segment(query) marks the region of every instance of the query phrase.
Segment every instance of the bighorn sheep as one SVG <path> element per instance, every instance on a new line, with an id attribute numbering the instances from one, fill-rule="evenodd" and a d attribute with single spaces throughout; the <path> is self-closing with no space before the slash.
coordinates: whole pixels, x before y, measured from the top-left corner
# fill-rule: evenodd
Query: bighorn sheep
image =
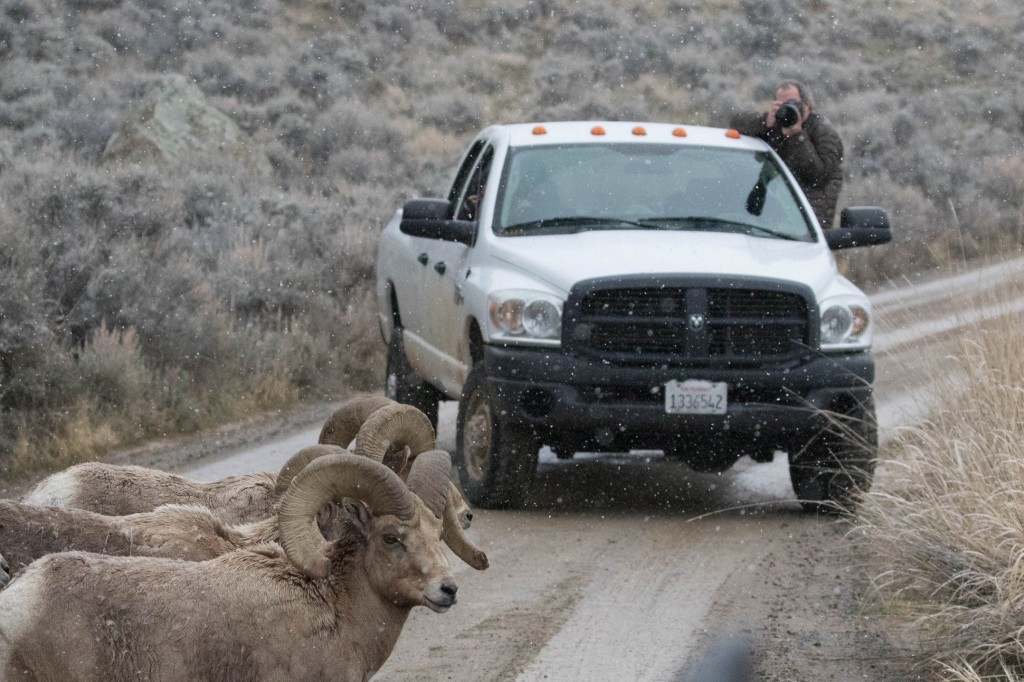
<path id="1" fill-rule="evenodd" d="M 96 463 L 78 465 L 46 479 L 23 500 L 27 504 L 91 511 L 106 516 L 125 516 L 125 521 L 82 515 L 0 508 L 8 517 L 11 528 L 0 536 L 14 558 L 16 572 L 25 563 L 45 554 L 76 549 L 111 554 L 173 557 L 196 560 L 220 554 L 267 538 L 265 526 L 250 528 L 233 527 L 227 524 L 252 523 L 272 517 L 277 501 L 298 472 L 325 451 L 306 447 L 288 460 L 277 475 L 263 473 L 235 476 L 204 484 L 158 470 Z M 335 439 L 333 445 L 344 447 L 356 439 L 356 453 L 389 465 L 405 480 L 409 471 L 406 460 L 435 447 L 433 427 L 425 416 L 415 408 L 378 396 L 361 396 L 347 402 L 333 414 L 321 431 L 321 440 Z M 456 487 L 449 481 L 449 503 L 445 510 L 444 540 L 458 557 L 479 571 L 489 566 L 486 554 L 472 544 L 462 531 L 472 519 L 472 512 Z M 145 515 L 164 505 L 172 505 L 155 516 Z M 194 508 L 195 504 L 212 509 L 216 516 Z M 190 546 L 189 538 L 201 538 L 201 546 Z M 232 496 L 247 491 L 240 500 Z"/>
<path id="2" fill-rule="evenodd" d="M 409 461 L 414 463 L 418 453 L 435 448 L 434 430 L 425 414 L 416 408 L 408 405 L 394 403 L 377 409 L 363 422 L 355 437 L 355 453 L 388 465 L 404 479 L 408 476 L 408 464 L 394 461 L 391 455 L 404 445 L 411 453 Z M 472 544 L 462 531 L 468 526 L 473 515 L 458 488 L 449 480 L 447 491 L 448 502 L 445 511 L 443 539 L 456 555 L 471 566 L 479 570 L 485 570 L 489 564 L 486 554 Z M 458 515 L 461 508 L 467 513 L 462 520 Z"/>
<path id="3" fill-rule="evenodd" d="M 395 406 L 400 404 L 387 397 L 369 394 L 363 394 L 352 398 L 336 410 L 321 429 L 318 442 L 348 448 L 354 439 L 356 443 L 355 454 L 367 454 L 366 445 L 360 453 L 359 438 L 359 431 L 369 419 L 382 408 Z M 451 488 L 453 507 L 463 529 L 468 529 L 472 521 L 473 513 L 466 500 L 454 483 Z M 395 446 L 395 442 L 383 443 L 379 439 L 373 443 L 374 458 L 395 469 L 394 452 L 386 450 Z M 433 438 L 433 427 L 431 426 L 429 445 L 425 438 L 421 444 L 425 449 L 432 449 L 435 445 Z M 410 454 L 413 459 L 417 451 L 413 450 Z M 415 419 L 411 414 L 408 418 Z M 387 418 L 393 418 L 393 413 Z"/>
<path id="4" fill-rule="evenodd" d="M 207 679 L 290 681 L 333 679 L 357 682 L 368 680 L 388 658 L 411 609 L 418 604 L 443 613 L 455 603 L 457 588 L 439 539 L 450 465 L 448 453 L 434 451 L 419 455 L 405 484 L 390 468 L 349 453 L 319 457 L 297 476 L 282 499 L 278 516 L 282 543 L 233 552 L 203 563 L 139 557 L 112 557 L 76 552 L 50 555 L 34 563 L 0 594 L 0 679 L 95 681 L 145 679 L 154 682 Z M 316 525 L 316 514 L 327 501 L 342 502 L 349 519 L 338 541 L 326 544 Z"/>
<path id="5" fill-rule="evenodd" d="M 196 504 L 215 509 L 226 522 L 245 523 L 273 516 L 279 495 L 276 491 L 276 477 L 270 473 L 258 473 L 235 476 L 208 483 L 199 482 L 171 473 L 135 466 L 91 462 L 79 464 L 47 477 L 23 498 L 23 502 L 40 506 L 70 507 L 112 516 L 119 516 L 149 511 L 166 504 Z"/>
<path id="6" fill-rule="evenodd" d="M 197 505 L 164 505 L 153 511 L 120 516 L 108 516 L 73 508 L 45 507 L 0 499 L 0 545 L 10 559 L 10 576 L 17 574 L 33 561 L 49 554 L 71 551 L 84 551 L 116 556 L 147 556 L 199 561 L 208 560 L 237 549 L 279 541 L 278 522 L 275 516 L 246 524 L 234 525 L 226 524 L 210 509 Z M 344 519 L 337 514 L 337 509 L 326 506 L 321 512 L 320 529 L 327 540 L 339 538 Z M 317 445 L 302 449 L 291 461 L 312 461 L 322 456 L 347 452 L 335 446 Z"/>
<path id="7" fill-rule="evenodd" d="M 393 400 L 384 396 L 369 394 L 360 394 L 350 399 L 340 406 L 328 419 L 323 426 L 319 435 L 318 442 L 322 444 L 333 444 L 347 449 L 356 437 L 360 428 L 370 416 L 380 408 L 398 403 Z"/>
<path id="8" fill-rule="evenodd" d="M 151 556 L 199 561 L 210 559 L 236 549 L 278 540 L 276 517 L 271 517 L 242 525 L 225 524 L 212 510 L 196 505 L 165 505 L 153 511 L 120 516 L 107 516 L 84 510 L 38 506 L 10 501 L 0 501 L 0 548 L 7 552 L 14 573 L 18 573 L 33 561 L 48 554 L 76 550 L 121 556 Z M 401 470 L 403 480 L 411 473 L 405 462 L 410 444 L 419 453 L 433 447 L 433 429 L 415 408 L 395 404 L 376 412 L 360 431 L 360 439 L 369 445 L 359 455 L 379 460 L 378 452 L 388 452 L 393 467 Z M 456 555 L 478 570 L 484 570 L 488 564 L 487 556 L 466 539 L 455 516 L 449 484 L 449 494 L 444 513 L 445 526 L 442 537 Z M 293 479 L 290 471 L 299 471 L 313 461 L 326 455 L 344 452 L 341 447 L 330 445 L 317 445 L 302 449 L 289 460 L 278 479 L 278 488 L 286 489 Z M 336 538 L 340 530 L 337 509 L 322 509 L 321 530 L 328 539 Z M 403 446 L 396 461 L 391 444 Z"/>
<path id="9" fill-rule="evenodd" d="M 27 504 L 85 510 L 108 516 L 122 516 L 152 511 L 159 507 L 170 504 L 198 505 L 210 508 L 226 523 L 247 523 L 269 518 L 275 514 L 277 502 L 295 475 L 311 461 L 311 452 L 304 448 L 287 461 L 277 475 L 267 472 L 238 475 L 211 482 L 200 482 L 159 470 L 129 465 L 116 465 L 97 462 L 78 464 L 46 478 L 21 500 Z"/>
<path id="10" fill-rule="evenodd" d="M 275 504 L 291 480 L 309 461 L 293 456 L 276 475 L 266 472 L 233 476 L 207 483 L 200 482 L 163 471 L 128 465 L 117 465 L 95 462 L 79 464 L 47 477 L 21 500 L 27 504 L 76 508 L 111 516 L 119 516 L 150 511 L 167 504 L 197 504 L 216 510 L 225 521 L 231 523 L 245 523 L 269 517 L 275 513 Z M 328 419 L 321 431 L 319 442 L 347 448 L 356 436 L 361 425 L 380 407 L 397 404 L 384 396 L 362 395 L 347 402 Z M 473 516 L 463 498 L 456 507 L 461 522 L 466 525 Z"/>

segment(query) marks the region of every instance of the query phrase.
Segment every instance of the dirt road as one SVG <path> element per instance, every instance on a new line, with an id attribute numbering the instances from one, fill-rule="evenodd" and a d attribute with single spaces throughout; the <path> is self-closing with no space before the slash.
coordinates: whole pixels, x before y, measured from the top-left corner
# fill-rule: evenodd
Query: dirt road
<path id="1" fill-rule="evenodd" d="M 460 603 L 444 616 L 416 608 L 394 652 L 375 680 L 523 680 L 687 680 L 710 646 L 741 633 L 749 637 L 756 647 L 759 680 L 908 680 L 912 663 L 894 626 L 861 599 L 868 587 L 868 573 L 850 549 L 845 522 L 801 514 L 789 483 L 785 456 L 763 465 L 744 459 L 724 475 L 697 474 L 654 453 L 582 457 L 563 463 L 545 449 L 526 511 L 479 511 L 470 533 L 490 555 L 491 569 L 477 573 L 454 559 Z M 984 302 L 965 306 L 965 292 L 980 292 L 1024 270 L 1024 260 L 938 283 L 882 292 L 873 297 L 881 325 L 877 337 L 877 403 L 883 436 L 927 410 L 929 378 L 947 362 L 958 325 L 971 316 L 987 315 Z M 274 469 L 299 447 L 316 441 L 317 428 L 186 471 L 207 480 L 243 470 Z M 444 403 L 438 435 L 440 448 L 454 450 L 454 403 Z"/>

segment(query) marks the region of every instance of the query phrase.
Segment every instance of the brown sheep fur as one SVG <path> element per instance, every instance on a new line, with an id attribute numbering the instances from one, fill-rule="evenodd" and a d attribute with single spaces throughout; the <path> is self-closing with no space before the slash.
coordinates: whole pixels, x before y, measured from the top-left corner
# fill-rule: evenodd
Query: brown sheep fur
<path id="1" fill-rule="evenodd" d="M 0 499 L 0 544 L 10 563 L 10 575 L 16 575 L 33 561 L 47 554 L 77 550 L 117 556 L 148 556 L 200 561 L 210 559 L 240 548 L 260 543 L 278 541 L 278 529 L 276 516 L 246 525 L 228 525 L 206 507 L 187 505 L 165 505 L 153 511 L 123 516 L 107 516 L 83 510 L 36 506 Z"/>
<path id="2" fill-rule="evenodd" d="M 276 476 L 270 473 L 259 473 L 234 476 L 208 483 L 199 482 L 177 475 L 148 468 L 91 462 L 76 465 L 45 479 L 31 492 L 23 498 L 23 502 L 41 506 L 71 507 L 111 516 L 118 516 L 151 511 L 164 504 L 195 504 L 215 509 L 220 517 L 227 523 L 245 523 L 266 518 L 274 514 L 279 494 L 275 492 Z"/>
<path id="3" fill-rule="evenodd" d="M 391 653 L 411 608 L 422 604 L 442 613 L 454 603 L 455 587 L 440 539 L 441 522 L 417 497 L 415 514 L 405 521 L 394 516 L 373 516 L 361 502 L 345 503 L 350 520 L 342 538 L 330 545 L 330 576 L 314 580 L 296 569 L 277 544 L 260 545 L 203 562 L 134 557 L 109 557 L 78 552 L 50 555 L 34 563 L 0 594 L 0 680 L 150 681 L 221 680 L 276 682 L 325 679 L 364 682 L 380 668 Z"/>

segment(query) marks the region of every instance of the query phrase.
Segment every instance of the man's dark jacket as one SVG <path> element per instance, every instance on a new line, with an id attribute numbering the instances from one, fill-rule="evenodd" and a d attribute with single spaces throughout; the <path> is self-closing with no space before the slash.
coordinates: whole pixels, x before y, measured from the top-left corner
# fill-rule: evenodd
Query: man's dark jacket
<path id="1" fill-rule="evenodd" d="M 812 111 L 803 124 L 801 133 L 786 138 L 778 125 L 769 128 L 766 123 L 767 113 L 740 113 L 733 116 L 730 126 L 743 134 L 760 138 L 768 143 L 780 156 L 796 178 L 807 197 L 821 225 L 826 228 L 833 226 L 833 221 L 843 179 L 842 167 L 843 145 L 838 133 L 826 119 Z"/>

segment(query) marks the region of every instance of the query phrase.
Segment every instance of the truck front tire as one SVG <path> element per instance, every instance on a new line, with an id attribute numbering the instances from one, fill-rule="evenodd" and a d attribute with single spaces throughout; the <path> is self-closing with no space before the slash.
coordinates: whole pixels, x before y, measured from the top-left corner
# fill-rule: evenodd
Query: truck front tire
<path id="1" fill-rule="evenodd" d="M 862 404 L 858 404 L 833 417 L 835 421 L 821 432 L 801 451 L 790 454 L 790 478 L 797 497 L 805 511 L 816 513 L 835 513 L 850 511 L 856 506 L 858 497 L 869 489 L 873 480 L 878 448 L 877 424 L 873 399 L 869 398 Z"/>
<path id="2" fill-rule="evenodd" d="M 537 465 L 537 455 L 540 444 L 532 430 L 525 425 L 515 423 L 499 413 L 493 403 L 488 379 L 483 362 L 478 362 L 472 367 L 463 389 L 458 411 L 455 460 L 463 490 L 473 504 L 486 508 L 518 508 L 525 502 Z"/>

